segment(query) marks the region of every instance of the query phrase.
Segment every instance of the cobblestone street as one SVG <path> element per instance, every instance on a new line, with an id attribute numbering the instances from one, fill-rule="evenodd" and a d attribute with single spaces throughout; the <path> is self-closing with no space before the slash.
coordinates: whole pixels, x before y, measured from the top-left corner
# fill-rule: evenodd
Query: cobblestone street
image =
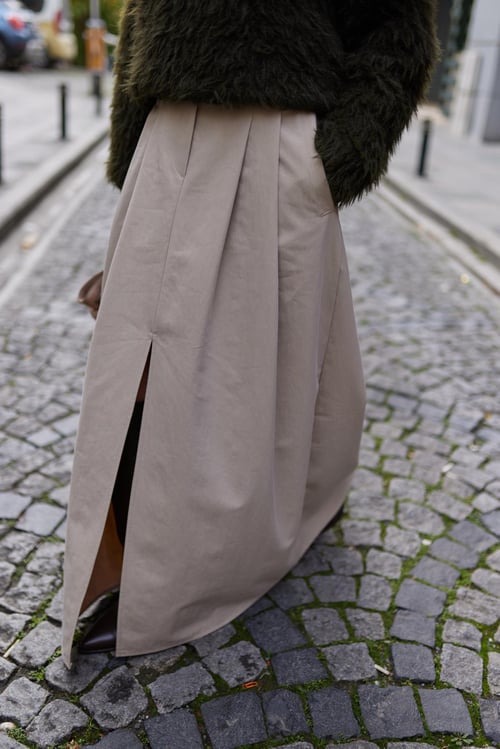
<path id="1" fill-rule="evenodd" d="M 368 390 L 367 418 L 360 463 L 342 522 L 322 535 L 289 576 L 237 620 L 204 639 L 154 655 L 119 659 L 105 655 L 80 657 L 73 672 L 66 671 L 58 652 L 65 514 L 87 345 L 94 324 L 90 315 L 74 301 L 80 284 L 101 267 L 117 193 L 102 183 L 64 228 L 42 262 L 0 311 L 0 646 L 0 749 L 97 746 L 103 749 L 231 749 L 281 747 L 292 749 L 455 749 L 500 745 L 500 302 L 487 288 L 466 275 L 438 244 L 423 238 L 374 196 L 342 214 Z"/>

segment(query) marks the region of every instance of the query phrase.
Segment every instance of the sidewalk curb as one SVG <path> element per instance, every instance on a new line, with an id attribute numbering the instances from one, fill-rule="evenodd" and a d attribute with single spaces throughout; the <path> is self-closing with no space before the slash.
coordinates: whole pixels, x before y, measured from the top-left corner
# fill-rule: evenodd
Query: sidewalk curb
<path id="1" fill-rule="evenodd" d="M 432 210 L 425 209 L 418 200 L 414 200 L 407 192 L 394 186 L 390 180 L 384 179 L 377 189 L 378 196 L 384 201 L 406 221 L 412 224 L 427 236 L 433 238 L 443 247 L 450 257 L 454 258 L 462 268 L 470 272 L 495 294 L 500 296 L 500 255 L 490 252 L 479 252 L 477 238 L 473 233 L 460 231 L 452 221 L 446 211 L 439 213 L 434 206 Z"/>
<path id="2" fill-rule="evenodd" d="M 94 127 L 84 136 L 66 145 L 59 154 L 43 163 L 36 169 L 13 185 L 6 194 L 2 197 L 0 209 L 0 241 L 4 239 L 22 219 L 49 191 L 81 162 L 94 148 L 107 137 L 109 129 L 109 123 L 106 117 Z"/>
<path id="3" fill-rule="evenodd" d="M 463 241 L 484 260 L 491 264 L 496 268 L 500 270 L 500 237 L 491 231 L 460 217 L 441 202 L 430 196 L 425 192 L 425 182 L 421 183 L 423 190 L 412 184 L 404 174 L 393 171 L 384 177 L 383 182 L 385 186 L 399 197 L 410 203 L 419 211 L 449 231 L 452 236 Z"/>

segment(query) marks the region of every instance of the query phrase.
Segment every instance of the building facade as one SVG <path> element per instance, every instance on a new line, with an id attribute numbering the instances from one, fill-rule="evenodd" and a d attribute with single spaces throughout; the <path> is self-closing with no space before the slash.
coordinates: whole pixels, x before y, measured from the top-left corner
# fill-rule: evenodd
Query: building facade
<path id="1" fill-rule="evenodd" d="M 444 113 L 449 116 L 455 133 L 482 142 L 500 142 L 500 0 L 440 0 L 438 14 L 438 31 L 444 55 L 436 71 L 430 92 L 430 99 L 441 106 Z"/>

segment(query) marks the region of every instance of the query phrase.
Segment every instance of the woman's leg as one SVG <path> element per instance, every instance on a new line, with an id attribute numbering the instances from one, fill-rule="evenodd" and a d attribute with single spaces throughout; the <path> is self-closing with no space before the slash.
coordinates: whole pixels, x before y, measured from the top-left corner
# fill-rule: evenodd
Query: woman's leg
<path id="1" fill-rule="evenodd" d="M 115 518 L 117 532 L 120 542 L 124 547 L 132 483 L 134 472 L 146 390 L 149 368 L 150 354 L 148 357 L 136 397 L 136 401 L 126 437 L 111 499 Z"/>
<path id="2" fill-rule="evenodd" d="M 137 394 L 136 401 L 124 445 L 111 499 L 115 520 L 117 535 L 123 547 L 125 544 L 125 539 L 132 484 L 140 432 L 149 368 L 150 355 L 148 357 Z M 116 636 L 118 605 L 118 596 L 115 596 L 106 610 L 95 622 L 79 645 L 79 650 L 83 653 L 106 652 L 114 649 L 116 644 Z"/>

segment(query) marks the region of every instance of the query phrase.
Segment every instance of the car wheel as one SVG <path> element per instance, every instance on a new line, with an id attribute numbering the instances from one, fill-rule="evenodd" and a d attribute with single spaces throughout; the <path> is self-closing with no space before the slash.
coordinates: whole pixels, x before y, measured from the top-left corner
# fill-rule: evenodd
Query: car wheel
<path id="1" fill-rule="evenodd" d="M 0 69 L 2 69 L 6 67 L 8 56 L 8 52 L 6 47 L 3 41 L 0 38 Z"/>

